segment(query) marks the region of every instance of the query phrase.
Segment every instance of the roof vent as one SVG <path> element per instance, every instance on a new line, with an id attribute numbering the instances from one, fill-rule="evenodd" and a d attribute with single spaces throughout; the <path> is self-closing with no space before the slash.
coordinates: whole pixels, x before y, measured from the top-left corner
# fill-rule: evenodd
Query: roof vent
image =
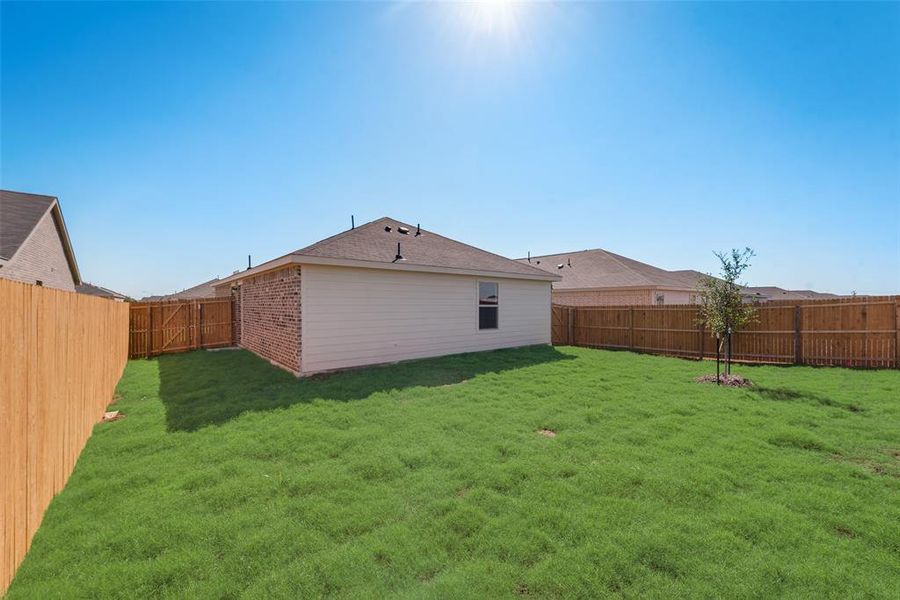
<path id="1" fill-rule="evenodd" d="M 387 232 L 391 232 L 392 229 L 391 226 L 385 226 L 384 230 Z"/>
<path id="2" fill-rule="evenodd" d="M 404 235 L 408 235 L 410 231 L 408 227 L 401 226 L 397 228 L 399 233 Z"/>
<path id="3" fill-rule="evenodd" d="M 391 262 L 395 262 L 405 260 L 405 258 L 401 255 L 400 244 L 398 241 L 397 246 L 397 252 L 395 257 L 393 261 Z"/>
<path id="4" fill-rule="evenodd" d="M 541 264 L 541 262 L 542 261 L 538 260 L 537 259 L 536 264 Z"/>
<path id="5" fill-rule="evenodd" d="M 567 259 L 567 266 L 569 267 L 573 266 L 571 264 L 571 259 L 569 259 L 571 258 Z"/>
<path id="6" fill-rule="evenodd" d="M 421 233 L 420 224 L 417 224 L 417 229 L 415 235 L 417 237 L 421 235 Z"/>
<path id="7" fill-rule="evenodd" d="M 564 268 L 565 265 L 561 263 L 557 265 L 557 269 L 561 269 Z"/>

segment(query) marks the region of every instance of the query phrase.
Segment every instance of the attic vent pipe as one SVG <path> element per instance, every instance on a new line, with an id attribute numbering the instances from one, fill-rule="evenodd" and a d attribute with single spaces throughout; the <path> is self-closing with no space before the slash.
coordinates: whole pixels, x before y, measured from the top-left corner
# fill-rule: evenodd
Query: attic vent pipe
<path id="1" fill-rule="evenodd" d="M 417 229 L 415 235 L 417 237 L 421 235 L 420 224 L 417 223 Z"/>
<path id="2" fill-rule="evenodd" d="M 531 263 L 531 260 L 530 251 L 528 251 L 527 262 L 530 263 Z"/>
<path id="3" fill-rule="evenodd" d="M 569 267 L 573 266 L 571 264 L 571 259 L 569 259 L 571 258 L 567 259 L 567 266 Z"/>
<path id="4" fill-rule="evenodd" d="M 393 262 L 401 261 L 406 259 L 401 255 L 400 245 L 400 242 L 398 242 L 397 245 L 397 250 L 396 255 Z"/>
<path id="5" fill-rule="evenodd" d="M 351 229 L 355 229 L 355 220 L 354 215 L 351 214 Z"/>
<path id="6" fill-rule="evenodd" d="M 249 270 L 251 267 L 251 256 L 252 255 L 248 254 L 248 264 L 247 269 Z"/>

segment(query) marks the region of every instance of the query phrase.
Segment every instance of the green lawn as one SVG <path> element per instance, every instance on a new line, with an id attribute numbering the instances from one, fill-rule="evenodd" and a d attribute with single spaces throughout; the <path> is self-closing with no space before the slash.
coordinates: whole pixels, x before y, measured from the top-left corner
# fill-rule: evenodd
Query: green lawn
<path id="1" fill-rule="evenodd" d="M 535 347 L 445 358 L 299 380 L 244 351 L 198 352 L 130 362 L 119 388 L 125 420 L 98 425 L 66 488 L 53 502 L 9 593 L 9 598 L 188 597 L 383 597 L 484 598 L 511 597 L 900 598 L 900 372 L 790 367 L 736 367 L 759 385 L 753 391 L 695 384 L 691 379 L 714 368 L 713 364 L 590 349 Z M 554 439 L 536 432 L 544 427 L 558 432 Z"/>

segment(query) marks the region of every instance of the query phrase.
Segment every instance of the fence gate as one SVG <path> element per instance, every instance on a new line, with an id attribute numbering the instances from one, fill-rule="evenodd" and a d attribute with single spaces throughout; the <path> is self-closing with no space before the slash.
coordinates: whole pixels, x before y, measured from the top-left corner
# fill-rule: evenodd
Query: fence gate
<path id="1" fill-rule="evenodd" d="M 166 353 L 182 352 L 194 349 L 229 346 L 233 344 L 232 326 L 233 302 L 230 298 L 213 298 L 130 304 L 129 349 L 129 358 L 148 357 Z"/>

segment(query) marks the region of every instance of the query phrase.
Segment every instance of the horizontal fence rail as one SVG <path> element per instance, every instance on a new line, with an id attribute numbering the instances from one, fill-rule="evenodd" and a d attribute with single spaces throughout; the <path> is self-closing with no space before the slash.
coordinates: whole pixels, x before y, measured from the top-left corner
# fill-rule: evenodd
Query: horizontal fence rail
<path id="1" fill-rule="evenodd" d="M 900 368 L 900 296 L 854 297 L 799 302 L 775 301 L 758 305 L 755 321 L 732 336 L 732 356 L 735 361 L 772 364 L 798 364 L 874 368 Z M 554 344 L 617 349 L 702 359 L 716 356 L 716 339 L 698 323 L 698 305 L 572 307 L 552 305 L 552 338 Z"/>
<path id="2" fill-rule="evenodd" d="M 128 306 L 121 302 L 0 279 L 0 519 L 0 597 L 9 585 L 17 567 L 23 558 L 51 500 L 64 486 L 95 425 L 113 399 L 114 389 L 126 364 L 128 345 Z"/>
<path id="3" fill-rule="evenodd" d="M 213 348 L 233 345 L 233 301 L 229 296 L 209 298 L 130 304 L 129 331 L 129 358 L 141 358 L 202 348 Z"/>

